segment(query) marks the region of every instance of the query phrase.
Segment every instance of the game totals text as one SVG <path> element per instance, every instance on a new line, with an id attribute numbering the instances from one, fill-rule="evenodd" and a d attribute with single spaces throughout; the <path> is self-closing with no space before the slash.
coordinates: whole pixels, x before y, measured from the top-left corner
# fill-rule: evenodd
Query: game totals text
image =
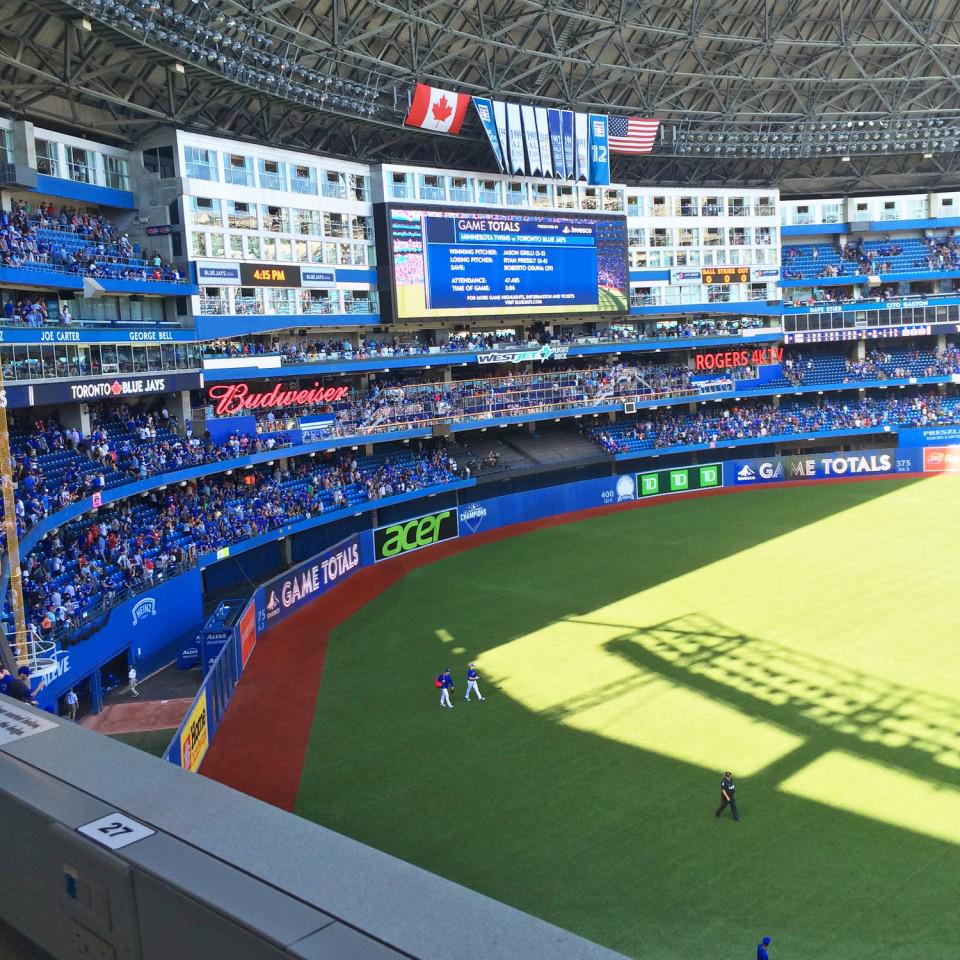
<path id="1" fill-rule="evenodd" d="M 541 215 L 514 212 L 389 209 L 388 217 L 397 319 L 563 312 L 625 312 L 628 308 L 628 275 L 626 253 L 626 222 L 624 217 Z"/>

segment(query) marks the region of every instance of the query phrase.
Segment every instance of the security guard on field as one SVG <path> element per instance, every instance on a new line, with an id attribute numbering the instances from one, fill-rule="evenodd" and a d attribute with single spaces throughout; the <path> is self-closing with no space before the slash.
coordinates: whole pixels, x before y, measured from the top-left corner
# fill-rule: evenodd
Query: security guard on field
<path id="1" fill-rule="evenodd" d="M 721 801 L 720 805 L 714 814 L 718 819 L 729 804 L 733 817 L 735 821 L 739 821 L 739 817 L 735 799 L 735 785 L 733 781 L 732 775 L 729 771 L 724 773 L 720 786 L 721 790 Z"/>

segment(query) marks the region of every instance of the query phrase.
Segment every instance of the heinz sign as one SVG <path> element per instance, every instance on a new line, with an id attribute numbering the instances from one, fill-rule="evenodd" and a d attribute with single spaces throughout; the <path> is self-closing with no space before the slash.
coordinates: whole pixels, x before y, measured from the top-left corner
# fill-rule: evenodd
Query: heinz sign
<path id="1" fill-rule="evenodd" d="M 210 386 L 207 391 L 208 400 L 214 405 L 216 416 L 228 416 L 250 410 L 262 410 L 295 406 L 309 406 L 335 403 L 346 398 L 350 392 L 347 386 L 325 387 L 316 382 L 309 388 L 290 388 L 278 381 L 270 389 L 253 391 L 248 383 L 220 384 Z"/>

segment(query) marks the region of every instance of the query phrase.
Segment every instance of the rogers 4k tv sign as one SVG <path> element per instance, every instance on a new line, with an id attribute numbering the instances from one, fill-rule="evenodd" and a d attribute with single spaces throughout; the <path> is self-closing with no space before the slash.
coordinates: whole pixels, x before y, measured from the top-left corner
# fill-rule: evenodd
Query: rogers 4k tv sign
<path id="1" fill-rule="evenodd" d="M 456 507 L 408 520 L 380 527 L 374 530 L 374 553 L 376 562 L 389 559 L 427 547 L 459 536 L 458 512 Z"/>

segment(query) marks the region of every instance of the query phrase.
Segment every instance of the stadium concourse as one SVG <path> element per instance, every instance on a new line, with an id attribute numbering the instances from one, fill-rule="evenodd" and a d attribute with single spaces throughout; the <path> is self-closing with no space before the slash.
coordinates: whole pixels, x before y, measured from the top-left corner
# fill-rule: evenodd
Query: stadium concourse
<path id="1" fill-rule="evenodd" d="M 428 9 L 178 0 L 14 0 L 0 17 L 0 267 L 1 693 L 70 722 L 103 723 L 105 706 L 135 716 L 141 701 L 182 701 L 178 726 L 161 749 L 165 775 L 207 774 L 596 941 L 635 957 L 746 955 L 770 932 L 769 956 L 881 958 L 947 957 L 937 865 L 955 857 L 957 808 L 955 658 L 933 611 L 957 590 L 947 545 L 960 460 L 960 120 L 952 10 L 935 5 L 920 20 L 823 1 L 773 4 L 761 21 L 743 5 L 625 5 L 616 15 L 580 4 L 433 5 Z M 744 847 L 698 823 L 729 767 L 739 776 Z M 482 702 L 437 712 L 432 683 L 445 667 L 479 669 Z M 491 942 L 436 944 L 372 938 L 403 956 L 498 955 Z M 801 824 L 823 894 L 809 894 L 802 844 L 774 826 L 788 813 Z M 89 920 L 88 954 L 131 956 L 117 934 Z M 870 802 L 834 790 L 831 777 L 889 798 Z M 903 558 L 897 604 L 888 603 L 895 577 L 886 534 Z M 483 769 L 460 785 L 459 760 L 475 752 Z M 858 918 L 883 903 L 878 943 Z M 631 832 L 630 801 L 656 826 Z M 424 785 L 450 780 L 448 810 Z M 714 906 L 699 870 L 725 887 Z M 792 859 L 781 885 L 766 862 Z M 870 866 L 863 890 L 854 883 L 857 857 Z M 276 754 L 273 779 L 257 758 Z"/>

